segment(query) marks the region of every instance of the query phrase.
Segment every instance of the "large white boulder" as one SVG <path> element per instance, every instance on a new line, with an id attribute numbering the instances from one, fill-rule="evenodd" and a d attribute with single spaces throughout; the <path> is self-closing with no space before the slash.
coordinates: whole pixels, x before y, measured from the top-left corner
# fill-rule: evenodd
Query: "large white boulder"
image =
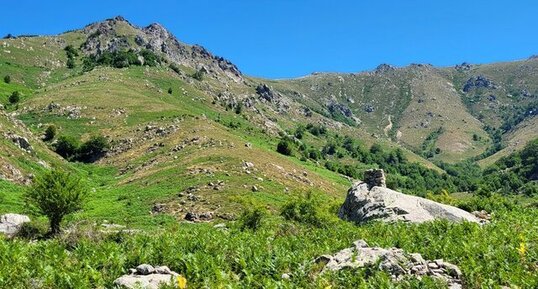
<path id="1" fill-rule="evenodd" d="M 404 194 L 385 187 L 377 186 L 370 187 L 367 183 L 361 182 L 353 185 L 348 192 L 346 199 L 339 211 L 339 217 L 342 219 L 352 221 L 358 224 L 373 220 L 379 220 L 389 222 L 399 221 L 419 223 L 441 219 L 457 222 L 466 221 L 479 223 L 482 221 L 470 213 L 458 208 L 415 196 Z"/>

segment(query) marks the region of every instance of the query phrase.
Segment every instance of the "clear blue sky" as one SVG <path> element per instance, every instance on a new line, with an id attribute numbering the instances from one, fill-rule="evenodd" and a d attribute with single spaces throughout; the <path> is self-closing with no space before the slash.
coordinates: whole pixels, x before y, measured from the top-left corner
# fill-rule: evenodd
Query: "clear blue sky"
<path id="1" fill-rule="evenodd" d="M 71 1 L 15 0 L 1 3 L 3 12 L 0 18 L 0 34 L 55 34 L 71 29 L 80 28 L 89 23 L 119 15 L 123 16 L 136 25 L 145 26 L 153 22 L 160 22 L 182 41 L 192 44 L 201 44 L 217 55 L 230 59 L 246 74 L 274 78 L 302 76 L 317 71 L 355 72 L 372 69 L 382 62 L 400 66 L 412 63 L 428 63 L 445 66 L 463 62 L 482 63 L 525 58 L 533 54 L 538 54 L 538 1 L 528 0 L 496 1 L 453 0 L 449 1 L 387 0 L 368 1 L 273 0 L 224 0 L 220 1 L 194 0 L 179 1 L 139 0 L 120 1 L 116 0 Z"/>

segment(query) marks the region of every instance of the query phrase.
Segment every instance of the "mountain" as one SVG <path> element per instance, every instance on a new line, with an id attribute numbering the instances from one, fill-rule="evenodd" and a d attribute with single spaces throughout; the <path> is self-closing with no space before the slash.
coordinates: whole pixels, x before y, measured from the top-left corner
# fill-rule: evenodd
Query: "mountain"
<path id="1" fill-rule="evenodd" d="M 1 40 L 0 69 L 11 80 L 0 85 L 1 100 L 6 106 L 1 116 L 4 135 L 17 135 L 27 138 L 35 151 L 29 152 L 13 151 L 14 142 L 6 138 L 0 158 L 3 178 L 23 184 L 33 175 L 52 165 L 88 174 L 97 192 L 93 202 L 95 207 L 86 213 L 112 219 L 111 211 L 125 217 L 140 214 L 162 204 L 172 216 L 181 216 L 188 211 L 215 211 L 224 215 L 250 203 L 258 203 L 273 207 L 288 200 L 291 192 L 318 191 L 340 199 L 349 183 L 348 177 L 360 177 L 360 170 L 380 163 L 367 155 L 357 166 L 355 144 L 365 149 L 377 142 L 388 151 L 396 149 L 410 162 L 431 170 L 431 177 L 445 172 L 438 165 L 472 159 L 486 165 L 521 148 L 538 135 L 535 129 L 538 97 L 537 58 L 507 63 L 480 65 L 465 64 L 441 68 L 420 64 L 397 68 L 382 63 L 375 71 L 348 74 L 318 73 L 291 80 L 273 80 L 248 77 L 228 60 L 214 55 L 200 45 L 188 45 L 178 40 L 159 23 L 138 28 L 119 16 L 54 36 L 20 36 Z M 41 140 L 45 130 L 50 125 L 57 127 L 59 136 L 71 137 L 83 142 L 97 135 L 104 135 L 112 147 L 105 156 L 89 167 L 61 159 L 54 151 L 55 143 Z M 446 186 L 456 191 L 466 187 L 454 180 L 433 186 L 427 182 L 417 187 L 403 168 L 395 168 L 391 185 L 416 194 Z M 284 156 L 274 150 L 285 136 L 292 137 L 293 157 Z M 178 196 L 195 192 L 205 202 L 183 201 L 188 206 L 178 206 Z M 18 90 L 23 98 L 15 105 L 9 105 L 8 96 Z M 329 130 L 329 134 L 320 136 L 307 129 L 309 125 Z M 108 203 L 114 210 L 98 210 L 103 202 Z M 308 132 L 304 139 L 296 137 L 299 130 Z M 136 195 L 144 190 L 143 198 Z M 389 156 L 383 158 L 390 165 Z"/>
<path id="2" fill-rule="evenodd" d="M 441 288 L 447 284 L 435 277 L 450 278 L 452 288 L 538 288 L 536 265 L 538 175 L 536 161 L 538 146 L 538 58 L 481 65 L 464 63 L 453 67 L 434 67 L 423 63 L 398 68 L 384 63 L 373 71 L 353 73 L 315 73 L 301 78 L 281 80 L 255 78 L 242 73 L 234 64 L 198 45 L 184 44 L 158 23 L 139 28 L 120 16 L 57 35 L 5 37 L 0 45 L 0 229 L 13 228 L 13 220 L 20 220 L 20 230 L 13 241 L 0 235 L 0 275 L 0 288 L 108 288 L 131 267 L 137 272 L 158 270 L 169 278 L 171 269 L 186 278 L 178 280 L 178 288 L 235 288 Z M 372 222 L 358 225 L 336 218 L 348 190 L 358 179 L 370 179 L 405 194 L 417 195 L 471 212 L 485 224 L 436 221 L 419 224 Z M 46 232 L 54 224 L 27 204 L 30 185 L 46 184 L 44 192 L 61 191 L 73 182 L 39 181 L 55 168 L 72 174 L 89 195 L 79 210 L 57 221 L 58 236 Z M 388 260 L 379 260 L 381 265 L 330 272 L 324 270 L 324 260 L 349 268 L 363 262 L 351 253 L 372 251 L 392 254 Z M 384 210 L 403 220 L 407 213 L 390 198 L 384 201 Z M 126 276 L 128 280 L 154 277 L 135 273 Z M 374 189 L 363 192 L 377 200 Z M 31 223 L 26 216 L 4 213 L 30 214 Z M 362 208 L 376 210 L 376 205 Z"/>

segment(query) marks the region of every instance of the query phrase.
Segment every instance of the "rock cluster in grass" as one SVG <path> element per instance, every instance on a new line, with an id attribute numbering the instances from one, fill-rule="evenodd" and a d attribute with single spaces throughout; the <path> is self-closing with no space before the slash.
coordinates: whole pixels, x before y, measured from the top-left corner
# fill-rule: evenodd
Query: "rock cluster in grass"
<path id="1" fill-rule="evenodd" d="M 16 235 L 19 231 L 24 223 L 30 222 L 30 218 L 28 216 L 24 215 L 9 213 L 0 216 L 0 233 L 5 235 L 9 237 Z"/>
<path id="2" fill-rule="evenodd" d="M 27 152 L 31 152 L 34 150 L 33 149 L 29 141 L 26 137 L 20 136 L 16 134 L 9 132 L 8 133 L 4 133 L 4 137 L 7 139 L 11 140 L 16 146 L 23 150 Z"/>
<path id="3" fill-rule="evenodd" d="M 408 277 L 412 277 L 420 279 L 427 276 L 445 281 L 450 289 L 457 289 L 462 288 L 462 273 L 458 266 L 444 261 L 441 259 L 430 261 L 423 258 L 421 254 L 415 253 L 409 254 L 398 248 L 389 248 L 371 247 L 363 240 L 359 240 L 354 242 L 352 247 L 344 249 L 333 255 L 323 255 L 317 258 L 314 262 L 323 266 L 322 272 L 365 267 L 378 266 L 378 269 L 385 271 L 396 281 L 400 281 Z"/>
<path id="4" fill-rule="evenodd" d="M 121 288 L 132 288 L 153 289 L 157 289 L 164 285 L 169 285 L 175 283 L 176 279 L 179 274 L 170 270 L 167 266 L 162 266 L 154 267 L 147 264 L 143 264 L 138 266 L 134 269 L 130 269 L 130 274 L 123 275 L 115 280 L 114 283 L 115 286 Z"/>

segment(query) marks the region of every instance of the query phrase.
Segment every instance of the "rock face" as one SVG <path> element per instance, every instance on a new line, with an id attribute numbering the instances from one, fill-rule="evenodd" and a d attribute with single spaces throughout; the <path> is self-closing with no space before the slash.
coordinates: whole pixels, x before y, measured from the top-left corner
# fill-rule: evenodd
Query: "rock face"
<path id="1" fill-rule="evenodd" d="M 354 184 L 349 190 L 345 202 L 341 207 L 338 214 L 341 219 L 352 221 L 359 224 L 374 220 L 379 220 L 389 222 L 400 221 L 416 223 L 420 223 L 430 221 L 437 219 L 445 219 L 456 222 L 464 221 L 480 223 L 480 219 L 470 213 L 455 207 L 438 203 L 433 201 L 415 196 L 408 195 L 377 185 L 383 183 L 384 177 L 379 177 L 375 172 L 365 173 L 369 182 L 362 182 Z"/>
<path id="2" fill-rule="evenodd" d="M 348 268 L 355 268 L 378 265 L 379 269 L 385 271 L 391 275 L 394 280 L 401 280 L 407 276 L 413 276 L 419 279 L 426 276 L 440 279 L 447 282 L 449 289 L 458 289 L 462 288 L 462 274 L 459 268 L 455 265 L 445 262 L 441 259 L 432 261 L 424 260 L 420 254 L 416 253 L 409 254 L 398 248 L 391 248 L 369 247 L 367 243 L 363 240 L 358 240 L 353 243 L 353 247 L 347 248 L 340 251 L 333 255 L 324 255 L 317 258 L 315 263 L 324 265 L 322 272 L 327 271 L 336 271 Z"/>
<path id="3" fill-rule="evenodd" d="M 30 222 L 30 218 L 28 216 L 24 215 L 9 213 L 0 216 L 0 233 L 2 233 L 10 237 L 16 234 L 20 229 L 23 224 L 27 222 Z"/>
<path id="4" fill-rule="evenodd" d="M 34 150 L 33 149 L 27 138 L 11 133 L 6 133 L 5 132 L 4 137 L 11 140 L 17 146 L 21 149 L 28 152 L 32 152 Z"/>
<path id="5" fill-rule="evenodd" d="M 496 85 L 489 79 L 485 76 L 481 75 L 477 75 L 479 76 L 469 78 L 463 88 L 463 92 L 468 92 L 475 88 L 489 88 L 496 89 Z"/>
<path id="6" fill-rule="evenodd" d="M 154 267 L 150 265 L 146 264 L 142 264 L 135 269 L 131 269 L 131 274 L 125 275 L 120 277 L 114 281 L 114 285 L 121 288 L 138 289 L 157 289 L 161 286 L 165 285 L 169 285 L 176 282 L 176 278 L 178 278 L 179 274 L 170 270 L 167 266 Z"/>
<path id="7" fill-rule="evenodd" d="M 146 27 L 140 28 L 135 26 L 128 22 L 125 18 L 119 16 L 114 18 L 88 25 L 81 31 L 88 36 L 85 42 L 82 44 L 81 49 L 86 55 L 99 55 L 107 51 L 111 52 L 132 49 L 138 51 L 143 49 L 147 49 L 159 55 L 164 54 L 168 59 L 177 64 L 184 65 L 199 70 L 203 70 L 207 73 L 221 80 L 231 79 L 235 82 L 243 82 L 242 74 L 238 68 L 232 63 L 224 58 L 213 55 L 203 47 L 198 45 L 191 46 L 181 42 L 160 24 L 154 23 Z M 135 34 L 134 39 L 134 45 L 130 44 L 129 34 Z M 121 32 L 123 31 L 129 31 L 129 33 Z"/>

